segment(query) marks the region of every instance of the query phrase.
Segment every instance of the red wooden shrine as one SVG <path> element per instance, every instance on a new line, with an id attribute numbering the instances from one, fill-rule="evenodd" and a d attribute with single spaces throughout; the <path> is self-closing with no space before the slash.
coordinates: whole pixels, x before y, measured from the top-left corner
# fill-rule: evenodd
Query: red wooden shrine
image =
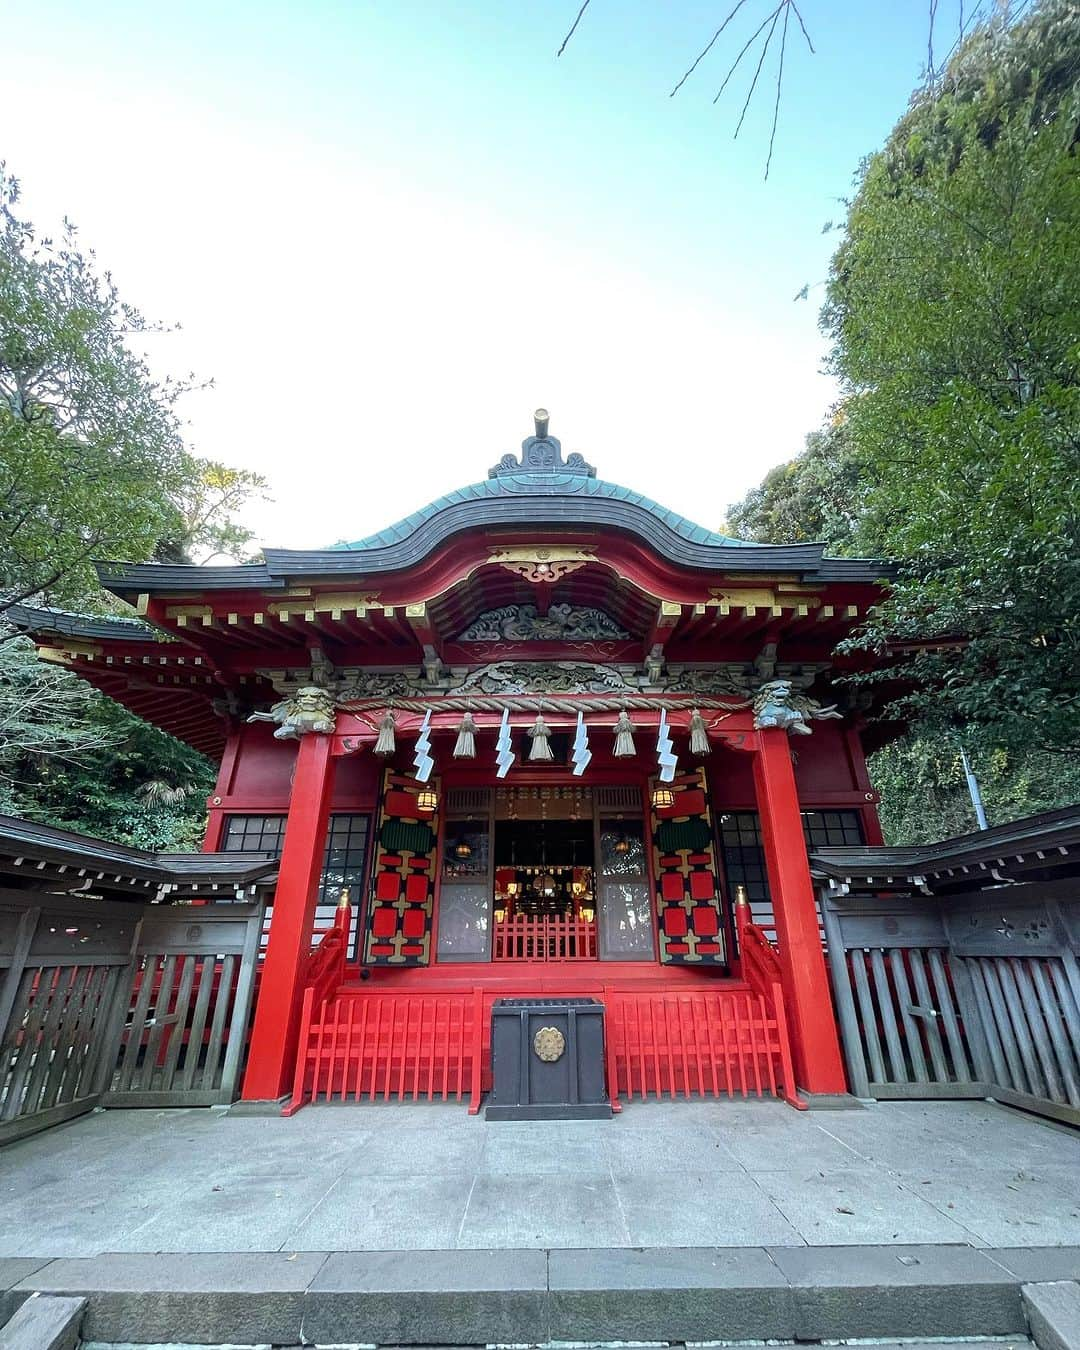
<path id="1" fill-rule="evenodd" d="M 477 482 L 362 541 L 319 551 L 266 550 L 264 562 L 233 567 L 99 564 L 104 585 L 138 608 L 139 620 L 105 620 L 24 609 L 20 620 L 47 658 L 61 661 L 129 708 L 221 761 L 205 842 L 206 851 L 269 849 L 280 856 L 242 1091 L 251 1100 L 452 1098 L 477 1106 L 487 1083 L 487 1017 L 497 996 L 590 994 L 606 1002 L 607 1070 L 613 1103 L 643 1095 L 831 1094 L 846 1091 L 806 844 L 881 842 L 865 760 L 864 707 L 834 679 L 845 663 L 834 648 L 880 595 L 879 565 L 824 557 L 821 545 L 754 546 L 716 534 L 597 476 L 579 454 L 566 457 L 539 413 L 535 433 Z"/>

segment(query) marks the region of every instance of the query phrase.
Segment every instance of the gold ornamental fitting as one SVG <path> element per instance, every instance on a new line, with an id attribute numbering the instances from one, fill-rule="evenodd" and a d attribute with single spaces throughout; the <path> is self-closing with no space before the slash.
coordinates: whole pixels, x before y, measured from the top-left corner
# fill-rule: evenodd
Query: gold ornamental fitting
<path id="1" fill-rule="evenodd" d="M 740 883 L 736 885 L 735 892 L 735 902 L 737 906 L 748 906 L 749 903 L 747 890 L 745 885 Z"/>
<path id="2" fill-rule="evenodd" d="M 338 908 L 343 909 L 351 907 L 351 901 L 348 887 L 343 887 L 338 903 Z"/>
<path id="3" fill-rule="evenodd" d="M 535 1055 L 542 1061 L 548 1063 L 556 1062 L 564 1053 L 566 1044 L 564 1036 L 558 1028 L 549 1026 L 540 1028 L 536 1033 L 533 1040 L 533 1047 Z"/>

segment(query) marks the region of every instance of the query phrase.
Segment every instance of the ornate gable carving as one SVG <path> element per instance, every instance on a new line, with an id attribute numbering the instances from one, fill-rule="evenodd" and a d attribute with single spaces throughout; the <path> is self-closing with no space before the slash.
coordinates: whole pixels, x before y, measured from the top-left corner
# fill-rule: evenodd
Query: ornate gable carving
<path id="1" fill-rule="evenodd" d="M 456 640 L 463 643 L 472 643 L 498 641 L 511 642 L 618 640 L 630 638 L 630 634 L 619 626 L 611 616 L 599 609 L 574 606 L 570 604 L 551 605 L 547 615 L 540 616 L 535 605 L 508 606 L 482 613 Z"/>

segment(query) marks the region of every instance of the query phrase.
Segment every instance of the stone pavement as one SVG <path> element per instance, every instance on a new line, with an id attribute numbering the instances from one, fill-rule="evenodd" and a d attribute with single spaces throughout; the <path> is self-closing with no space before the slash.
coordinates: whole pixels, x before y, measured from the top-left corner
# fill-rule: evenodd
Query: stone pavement
<path id="1" fill-rule="evenodd" d="M 311 1106 L 289 1120 L 201 1110 L 100 1112 L 0 1149 L 0 1257 L 87 1257 L 103 1252 L 296 1252 L 664 1247 L 774 1248 L 863 1244 L 958 1244 L 994 1248 L 1080 1245 L 1080 1134 L 987 1102 L 887 1103 L 860 1110 L 798 1113 L 774 1100 L 635 1103 L 610 1122 L 486 1122 L 453 1103 Z"/>

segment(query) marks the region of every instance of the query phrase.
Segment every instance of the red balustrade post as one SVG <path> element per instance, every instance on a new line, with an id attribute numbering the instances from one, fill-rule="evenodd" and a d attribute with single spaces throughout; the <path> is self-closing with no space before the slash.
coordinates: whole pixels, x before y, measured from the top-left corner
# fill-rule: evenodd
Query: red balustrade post
<path id="1" fill-rule="evenodd" d="M 758 732 L 758 749 L 754 757 L 754 776 L 768 879 L 777 933 L 784 994 L 792 1032 L 792 1048 L 798 1085 L 810 1093 L 845 1093 L 847 1089 L 829 983 L 821 941 L 815 896 L 810 870 L 787 731 L 767 728 Z"/>
<path id="2" fill-rule="evenodd" d="M 293 1076 L 301 1016 L 303 968 L 311 949 L 314 915 L 323 862 L 335 762 L 331 737 L 315 732 L 305 734 L 299 743 L 266 953 L 261 974 L 242 1095 L 245 1100 L 276 1100 L 288 1091 Z"/>

